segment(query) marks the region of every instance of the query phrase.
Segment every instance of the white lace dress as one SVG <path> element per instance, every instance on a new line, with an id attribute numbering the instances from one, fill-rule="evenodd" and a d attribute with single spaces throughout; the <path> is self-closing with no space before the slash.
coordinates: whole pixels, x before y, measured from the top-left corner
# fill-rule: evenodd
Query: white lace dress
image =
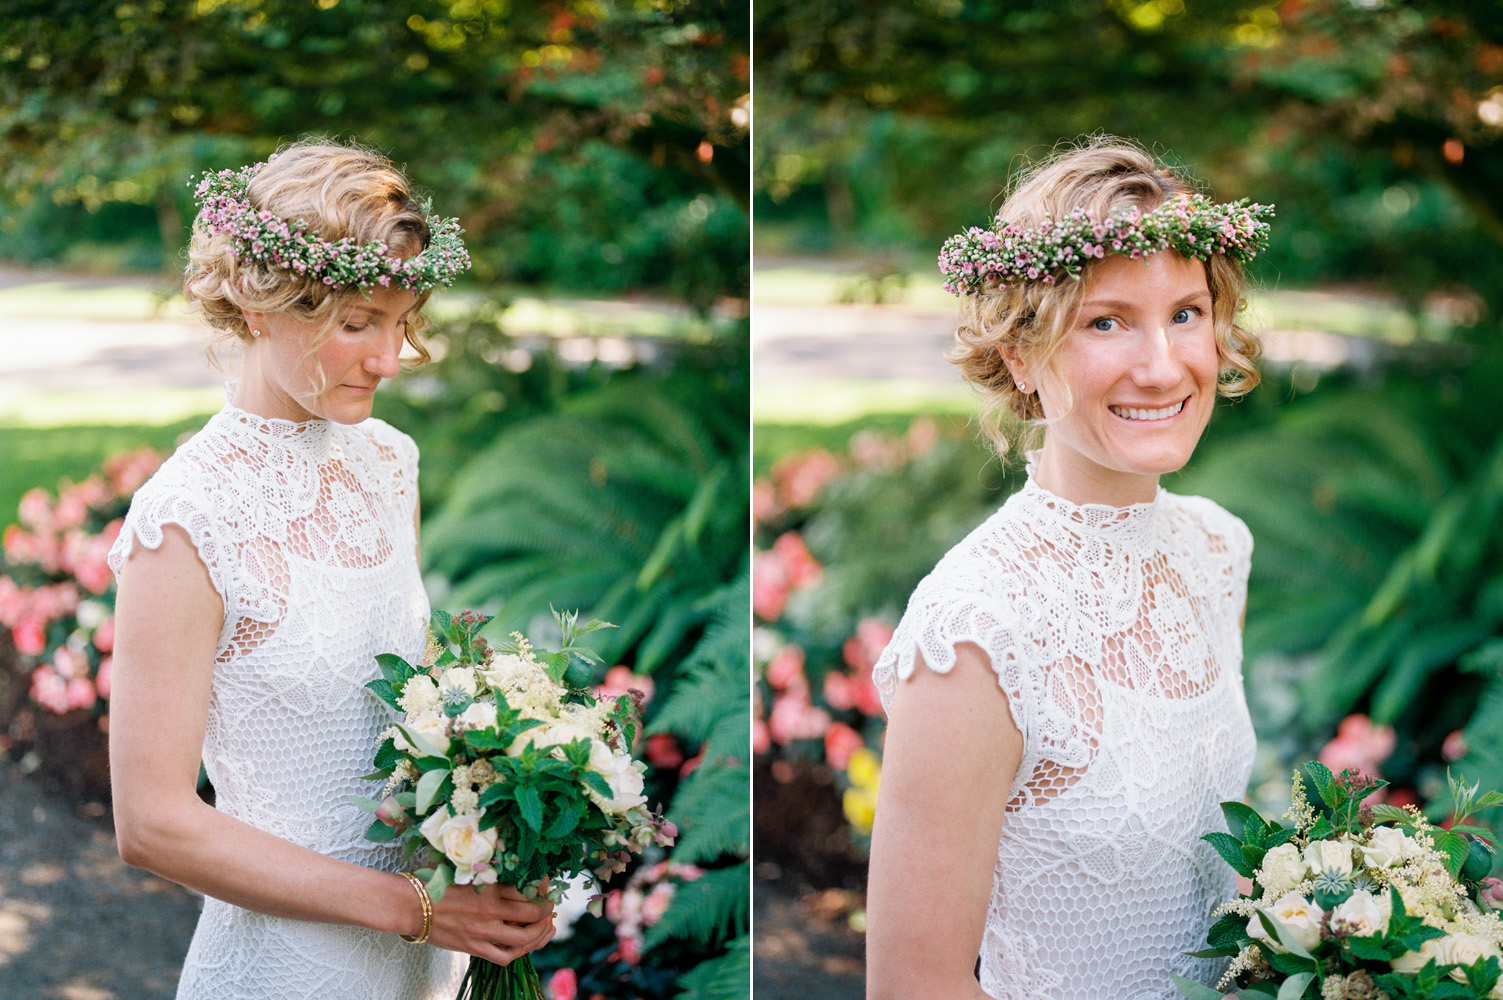
<path id="1" fill-rule="evenodd" d="M 388 871 L 398 870 L 399 851 L 363 840 L 370 819 L 349 798 L 374 791 L 360 776 L 370 772 L 376 737 L 390 723 L 389 710 L 363 685 L 380 674 L 373 657 L 382 651 L 421 656 L 428 607 L 415 558 L 416 447 L 408 437 L 375 418 L 356 425 L 268 420 L 227 405 L 173 455 L 136 494 L 109 562 L 117 573 L 135 546 L 160 547 L 165 524 L 178 525 L 191 539 L 225 608 L 216 652 L 203 756 L 220 811 L 268 832 L 329 856 Z M 455 953 L 404 943 L 396 934 L 267 916 L 207 897 L 179 982 L 179 1000 L 302 1000 L 447 1000 L 455 994 L 465 963 Z"/>
<path id="2" fill-rule="evenodd" d="M 991 996 L 1008 1000 L 1155 1000 L 1179 997 L 1168 971 L 1213 985 L 1226 962 L 1185 957 L 1203 948 L 1212 910 L 1235 894 L 1235 876 L 1199 836 L 1226 828 L 1218 803 L 1243 798 L 1256 745 L 1242 689 L 1240 628 L 1252 543 L 1245 525 L 1209 500 L 1159 491 L 1154 501 L 1125 508 L 1070 504 L 1030 480 L 1022 490 L 945 556 L 916 589 L 875 674 L 885 706 L 921 656 L 926 666 L 944 674 L 956 664 L 955 644 L 973 642 L 988 654 L 1023 740 L 1022 759 L 1006 806 L 980 959 L 980 985 Z"/>

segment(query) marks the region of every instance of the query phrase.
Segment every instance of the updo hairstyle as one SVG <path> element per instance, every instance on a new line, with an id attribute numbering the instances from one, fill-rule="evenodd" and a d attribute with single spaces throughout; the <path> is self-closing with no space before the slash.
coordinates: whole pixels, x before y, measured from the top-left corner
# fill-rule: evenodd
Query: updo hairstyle
<path id="1" fill-rule="evenodd" d="M 1004 284 L 962 297 L 955 344 L 945 356 L 983 393 L 982 426 L 1000 454 L 1006 455 L 1009 445 L 1003 427 L 1009 415 L 1021 421 L 1040 421 L 1045 417 L 1037 394 L 1020 392 L 1002 357 L 1002 350 L 1010 347 L 1032 372 L 1045 368 L 1057 374 L 1053 361 L 1078 312 L 1098 260 L 1087 260 L 1079 280 L 1063 277 L 1051 285 L 1037 280 Z M 1019 175 L 998 216 L 1009 223 L 1036 229 L 1046 218 L 1061 219 L 1077 208 L 1092 212 L 1098 220 L 1133 207 L 1147 213 L 1170 199 L 1198 194 L 1196 187 L 1159 163 L 1136 142 L 1104 136 L 1054 154 Z M 1238 398 L 1256 386 L 1261 378 L 1254 364 L 1261 351 L 1257 338 L 1236 324 L 1236 314 L 1241 308 L 1245 277 L 1241 263 L 1215 252 L 1204 261 L 1219 361 L 1218 394 Z"/>
<path id="2" fill-rule="evenodd" d="M 302 219 L 324 240 L 352 239 L 361 246 L 379 238 L 387 244 L 389 253 L 406 259 L 420 254 L 429 244 L 430 232 L 410 181 L 382 155 L 360 146 L 309 140 L 287 145 L 273 155 L 246 187 L 253 206 L 288 221 Z M 313 347 L 330 336 L 345 307 L 364 296 L 360 288 L 332 288 L 321 281 L 233 255 L 229 234 L 212 232 L 196 220 L 189 248 L 184 293 L 217 332 L 217 343 L 252 340 L 241 311 L 280 313 L 310 324 L 320 331 Z M 418 335 L 427 324 L 422 312 L 431 290 L 419 294 L 406 331 L 406 341 L 418 355 L 418 366 L 432 359 Z"/>

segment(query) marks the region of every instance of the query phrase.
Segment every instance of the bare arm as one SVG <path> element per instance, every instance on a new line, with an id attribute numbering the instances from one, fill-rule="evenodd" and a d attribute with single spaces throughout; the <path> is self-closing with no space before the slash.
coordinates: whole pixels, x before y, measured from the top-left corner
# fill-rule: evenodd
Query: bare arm
<path id="1" fill-rule="evenodd" d="M 422 924 L 420 903 L 411 885 L 401 877 L 321 855 L 223 814 L 197 798 L 196 782 L 211 690 L 214 652 L 223 615 L 223 605 L 183 530 L 168 525 L 159 550 L 139 546 L 122 569 L 116 605 L 117 627 L 111 708 L 110 747 L 115 821 L 120 853 L 126 861 L 211 896 L 251 910 L 291 918 L 368 927 L 385 932 L 418 934 Z M 551 907 L 523 901 L 513 890 L 492 886 L 479 893 L 456 886 L 436 905 L 430 943 L 505 964 L 552 937 Z"/>
<path id="2" fill-rule="evenodd" d="M 1022 739 L 985 653 L 969 643 L 957 646 L 957 662 L 950 674 L 940 675 L 920 664 L 913 677 L 897 686 L 887 728 L 883 767 L 871 847 L 868 891 L 867 1000 L 903 1000 L 919 996 L 939 1000 L 985 1000 L 973 974 L 988 909 L 1003 815 L 1010 785 L 1022 758 Z"/>

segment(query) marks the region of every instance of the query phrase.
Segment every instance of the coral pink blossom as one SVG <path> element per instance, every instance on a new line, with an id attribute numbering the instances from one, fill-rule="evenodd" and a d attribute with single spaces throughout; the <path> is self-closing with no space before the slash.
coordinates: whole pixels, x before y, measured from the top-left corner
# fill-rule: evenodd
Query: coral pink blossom
<path id="1" fill-rule="evenodd" d="M 843 657 L 848 665 L 857 670 L 870 671 L 891 640 L 894 630 L 893 626 L 879 619 L 867 618 L 858 623 L 855 635 L 847 640 L 842 649 Z"/>
<path id="2" fill-rule="evenodd" d="M 771 737 L 780 744 L 786 744 L 796 740 L 821 738 L 832 721 L 827 712 L 812 705 L 804 691 L 784 692 L 776 699 L 768 720 L 768 726 Z"/>
<path id="3" fill-rule="evenodd" d="M 1396 736 L 1392 727 L 1375 725 L 1365 715 L 1353 714 L 1343 719 L 1339 725 L 1336 737 L 1323 748 L 1318 756 L 1320 761 L 1339 774 L 1345 769 L 1360 770 L 1364 775 L 1375 776 L 1379 774 L 1379 767 L 1393 751 L 1396 744 Z"/>
<path id="4" fill-rule="evenodd" d="M 12 630 L 12 637 L 17 651 L 23 655 L 40 656 L 46 649 L 45 629 L 43 623 L 35 617 L 27 617 L 18 623 Z"/>
<path id="5" fill-rule="evenodd" d="M 31 699 L 42 707 L 56 714 L 65 714 L 71 707 L 67 682 L 48 667 L 43 666 L 35 669 L 32 674 L 32 683 L 30 694 Z"/>
<path id="6" fill-rule="evenodd" d="M 1457 730 L 1448 734 L 1442 745 L 1441 752 L 1444 759 L 1449 762 L 1454 762 L 1465 756 L 1468 750 L 1468 744 L 1463 732 Z"/>
<path id="7" fill-rule="evenodd" d="M 624 665 L 617 665 L 608 670 L 601 684 L 595 689 L 597 696 L 603 699 L 612 699 L 633 690 L 641 692 L 644 702 L 650 700 L 655 690 L 655 683 L 649 675 L 637 675 Z"/>
<path id="8" fill-rule="evenodd" d="M 863 737 L 851 727 L 839 722 L 831 723 L 825 734 L 824 744 L 826 761 L 835 770 L 845 770 L 853 753 L 864 745 Z"/>
<path id="9" fill-rule="evenodd" d="M 634 935 L 623 935 L 619 940 L 621 959 L 632 966 L 640 963 L 642 951 L 642 939 Z"/>
<path id="10" fill-rule="evenodd" d="M 1503 880 L 1492 877 L 1483 879 L 1483 886 L 1479 895 L 1484 902 L 1494 909 L 1503 909 Z"/>
<path id="11" fill-rule="evenodd" d="M 95 630 L 93 637 L 93 643 L 100 652 L 107 653 L 112 652 L 115 629 L 115 624 L 113 615 L 101 623 Z"/>
<path id="12" fill-rule="evenodd" d="M 790 643 L 782 648 L 768 663 L 765 669 L 765 676 L 770 686 L 776 690 L 801 689 L 806 691 L 808 687 L 804 672 L 805 654 L 800 646 Z"/>
<path id="13" fill-rule="evenodd" d="M 752 753 L 757 756 L 770 752 L 772 745 L 770 734 L 766 722 L 759 718 L 755 718 L 752 724 Z"/>
<path id="14" fill-rule="evenodd" d="M 670 905 L 676 888 L 673 883 L 663 883 L 654 887 L 646 896 L 642 904 L 642 918 L 644 926 L 652 926 L 660 920 Z"/>
<path id="15" fill-rule="evenodd" d="M 761 524 L 766 522 L 784 512 L 785 508 L 778 494 L 775 486 L 767 480 L 757 480 L 754 484 L 752 492 L 752 515 L 755 522 Z"/>
<path id="16" fill-rule="evenodd" d="M 66 690 L 69 709 L 84 709 L 91 708 L 97 701 L 97 692 L 95 686 L 86 676 L 68 680 Z"/>
<path id="17" fill-rule="evenodd" d="M 678 767 L 684 762 L 685 756 L 675 737 L 669 733 L 659 733 L 648 736 L 645 752 L 646 759 L 653 767 L 666 770 Z"/>
<path id="18" fill-rule="evenodd" d="M 773 550 L 782 561 L 787 582 L 790 590 L 802 589 L 818 582 L 823 572 L 822 566 L 815 560 L 798 532 L 788 531 L 774 541 Z"/>
<path id="19" fill-rule="evenodd" d="M 563 968 L 556 971 L 549 979 L 546 987 L 548 1000 L 575 1000 L 578 993 L 578 978 L 576 972 L 571 968 Z"/>
<path id="20" fill-rule="evenodd" d="M 17 586 L 9 576 L 0 575 L 0 625 L 9 628 L 13 627 L 29 612 L 31 605 L 30 592 Z"/>
<path id="21" fill-rule="evenodd" d="M 866 429 L 856 433 L 850 440 L 850 452 L 855 462 L 862 467 L 878 467 L 893 468 L 901 464 L 906 457 L 901 443 L 871 429 Z"/>
<path id="22" fill-rule="evenodd" d="M 63 646 L 54 651 L 52 659 L 52 668 L 62 677 L 69 680 L 82 677 L 87 677 L 89 670 L 88 661 L 84 656 L 67 646 Z"/>
<path id="23" fill-rule="evenodd" d="M 785 609 L 789 590 L 788 582 L 782 559 L 774 552 L 758 552 L 753 555 L 752 576 L 752 603 L 754 614 L 766 621 L 773 621 L 780 617 Z"/>
<path id="24" fill-rule="evenodd" d="M 938 437 L 938 427 L 935 421 L 927 416 L 920 416 L 911 423 L 907 433 L 907 442 L 911 455 L 916 456 L 922 455 L 931 450 Z"/>
<path id="25" fill-rule="evenodd" d="M 112 677 L 112 656 L 107 655 L 102 658 L 95 677 L 95 684 L 99 697 L 104 700 L 108 700 L 110 696 Z"/>
<path id="26" fill-rule="evenodd" d="M 49 496 L 46 490 L 39 488 L 34 488 L 23 494 L 18 507 L 19 522 L 34 531 L 41 533 L 52 531 L 52 511 Z"/>
<path id="27" fill-rule="evenodd" d="M 680 769 L 679 775 L 681 779 L 686 777 L 694 771 L 703 762 L 703 752 L 691 758 L 684 763 Z M 674 824 L 668 824 L 669 827 Z"/>
<path id="28" fill-rule="evenodd" d="M 786 458 L 773 467 L 772 475 L 785 502 L 792 507 L 804 506 L 811 502 L 823 487 L 840 472 L 840 463 L 831 453 L 822 449 L 817 449 Z"/>

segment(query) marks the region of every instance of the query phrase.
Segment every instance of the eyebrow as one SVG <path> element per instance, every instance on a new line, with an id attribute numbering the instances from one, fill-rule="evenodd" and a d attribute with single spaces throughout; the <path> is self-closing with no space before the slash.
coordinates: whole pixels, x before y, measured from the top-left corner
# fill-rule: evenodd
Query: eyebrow
<path id="1" fill-rule="evenodd" d="M 361 312 L 366 315 L 373 318 L 381 318 L 387 316 L 388 312 L 367 302 L 360 302 L 351 306 L 350 313 L 352 315 L 357 312 Z M 415 302 L 413 306 L 401 314 L 405 315 L 413 311 L 417 307 Z"/>
<path id="2" fill-rule="evenodd" d="M 1081 303 L 1080 310 L 1103 308 L 1122 311 L 1129 311 L 1136 307 L 1136 303 L 1119 300 L 1091 299 Z M 1208 289 L 1188 294 L 1175 301 L 1174 305 L 1178 307 L 1198 301 L 1204 298 L 1211 298 Z"/>

